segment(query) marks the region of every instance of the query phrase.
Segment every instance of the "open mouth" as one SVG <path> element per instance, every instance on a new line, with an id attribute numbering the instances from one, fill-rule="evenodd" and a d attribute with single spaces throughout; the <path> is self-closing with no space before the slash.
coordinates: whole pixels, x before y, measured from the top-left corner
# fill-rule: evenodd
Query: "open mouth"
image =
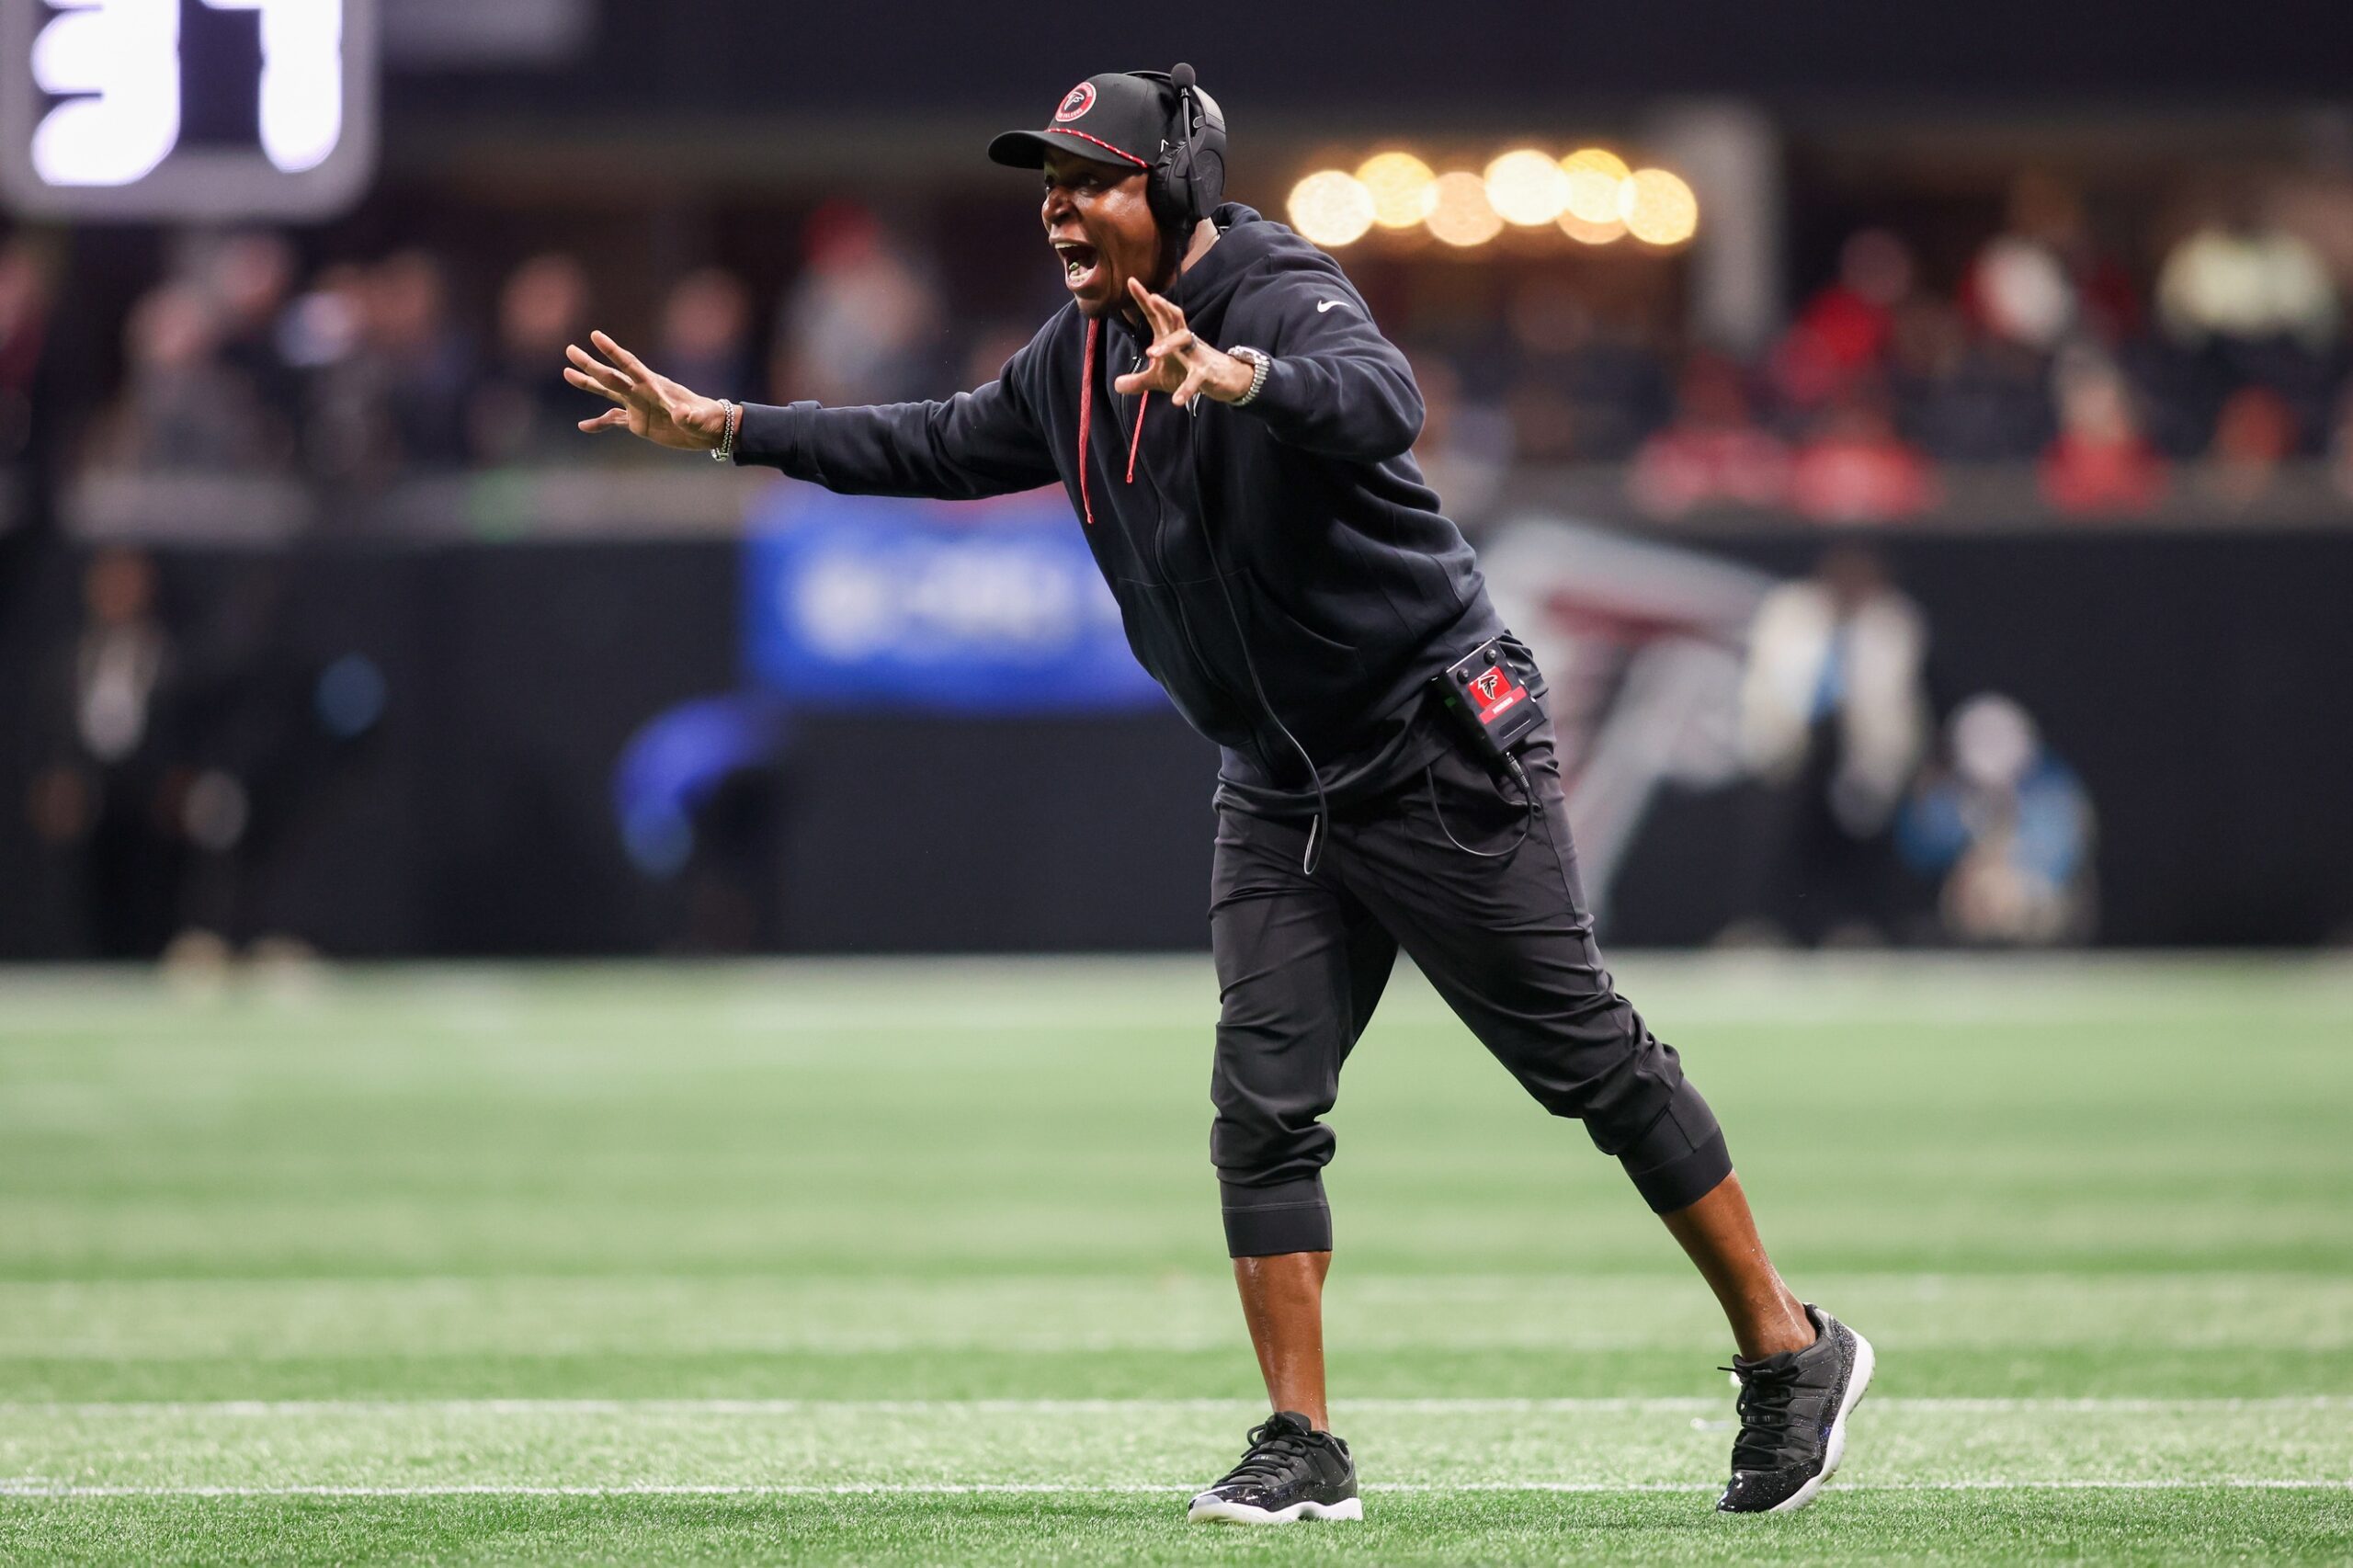
<path id="1" fill-rule="evenodd" d="M 1066 286 L 1074 291 L 1083 291 L 1097 280 L 1101 270 L 1101 259 L 1097 247 L 1079 241 L 1055 240 L 1052 244 L 1057 256 L 1063 267 Z"/>

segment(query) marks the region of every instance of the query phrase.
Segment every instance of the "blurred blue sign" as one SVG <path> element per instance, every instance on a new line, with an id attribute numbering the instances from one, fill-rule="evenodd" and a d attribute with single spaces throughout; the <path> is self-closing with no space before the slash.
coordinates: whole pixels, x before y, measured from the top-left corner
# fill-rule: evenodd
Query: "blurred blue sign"
<path id="1" fill-rule="evenodd" d="M 1165 699 L 1127 647 L 1120 616 L 1064 497 L 1057 491 L 956 506 L 894 498 L 842 496 L 798 484 L 775 486 L 753 516 L 745 559 L 745 654 L 750 678 L 803 705 L 872 710 L 919 710 L 1006 714 L 1128 710 L 1155 706 Z"/>

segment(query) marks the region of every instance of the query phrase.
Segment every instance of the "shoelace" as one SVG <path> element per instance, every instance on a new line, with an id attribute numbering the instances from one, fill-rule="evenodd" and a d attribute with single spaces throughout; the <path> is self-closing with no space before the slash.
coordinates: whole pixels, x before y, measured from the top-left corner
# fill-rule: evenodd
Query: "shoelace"
<path id="1" fill-rule="evenodd" d="M 1792 1401 L 1797 1390 L 1799 1369 L 1793 1363 L 1779 1367 L 1720 1367 L 1741 1380 L 1742 1389 L 1736 1406 L 1743 1426 L 1732 1453 L 1733 1471 L 1779 1469 L 1781 1442 L 1792 1426 Z"/>
<path id="2" fill-rule="evenodd" d="M 1305 1463 L 1313 1445 L 1310 1437 L 1288 1427 L 1278 1432 L 1270 1421 L 1250 1430 L 1246 1439 L 1250 1447 L 1243 1459 L 1218 1484 L 1222 1486 L 1244 1481 L 1270 1482 L 1281 1479 L 1294 1465 Z"/>

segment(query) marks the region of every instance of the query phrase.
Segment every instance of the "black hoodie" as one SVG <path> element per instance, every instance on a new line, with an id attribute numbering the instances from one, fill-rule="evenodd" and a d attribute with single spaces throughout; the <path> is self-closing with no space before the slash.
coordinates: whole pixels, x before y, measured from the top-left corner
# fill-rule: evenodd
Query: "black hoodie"
<path id="1" fill-rule="evenodd" d="M 1415 773 L 1445 743 L 1423 699 L 1427 679 L 1502 631 L 1468 543 L 1438 506 L 1410 452 L 1425 411 L 1405 357 L 1377 330 L 1361 298 L 1330 256 L 1244 205 L 1225 204 L 1211 216 L 1222 234 L 1169 292 L 1204 342 L 1259 347 L 1274 358 L 1260 395 L 1239 409 L 1204 397 L 1179 410 L 1161 395 L 1117 396 L 1110 382 L 1137 365 L 1150 335 L 1118 314 L 1090 323 L 1072 302 L 1052 317 L 989 384 L 940 402 L 830 409 L 813 403 L 745 408 L 735 457 L 846 493 L 973 499 L 1061 482 L 1119 605 L 1131 649 L 1196 729 L 1225 748 L 1220 798 L 1273 814 L 1305 812 L 1316 803 L 1305 765 L 1268 716 L 1268 707 L 1316 762 L 1335 809 Z"/>

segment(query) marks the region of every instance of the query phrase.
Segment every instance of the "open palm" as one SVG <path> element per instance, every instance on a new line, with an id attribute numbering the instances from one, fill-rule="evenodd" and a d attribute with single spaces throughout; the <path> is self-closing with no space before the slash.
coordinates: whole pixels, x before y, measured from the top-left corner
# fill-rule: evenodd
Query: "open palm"
<path id="1" fill-rule="evenodd" d="M 619 405 L 577 425 L 585 433 L 621 428 L 663 447 L 690 450 L 713 450 L 721 444 L 726 413 L 720 400 L 705 397 L 650 370 L 637 357 L 600 331 L 592 333 L 591 341 L 610 363 L 574 345 L 567 345 L 565 378 L 573 386 L 601 395 Z"/>

